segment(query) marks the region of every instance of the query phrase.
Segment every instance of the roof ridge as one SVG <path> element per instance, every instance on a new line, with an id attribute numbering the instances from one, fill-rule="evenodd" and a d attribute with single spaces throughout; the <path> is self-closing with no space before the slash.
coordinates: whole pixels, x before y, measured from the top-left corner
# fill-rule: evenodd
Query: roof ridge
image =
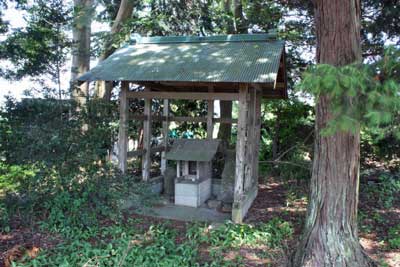
<path id="1" fill-rule="evenodd" d="M 165 36 L 145 37 L 141 37 L 135 34 L 131 39 L 131 44 L 153 44 L 176 43 L 199 43 L 222 42 L 257 42 L 264 41 L 277 40 L 277 35 L 273 33 L 258 33 L 254 34 L 237 34 L 223 35 L 201 36 Z"/>

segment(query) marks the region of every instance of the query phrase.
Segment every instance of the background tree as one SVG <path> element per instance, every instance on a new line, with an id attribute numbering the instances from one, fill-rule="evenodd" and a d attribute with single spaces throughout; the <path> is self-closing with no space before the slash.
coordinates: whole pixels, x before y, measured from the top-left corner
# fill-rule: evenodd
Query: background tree
<path id="1" fill-rule="evenodd" d="M 120 38 L 124 36 L 124 31 L 123 33 L 124 26 L 132 17 L 132 13 L 135 5 L 139 1 L 131 0 L 122 0 L 119 6 L 118 11 L 112 24 L 109 36 L 107 37 L 105 41 L 103 50 L 99 58 L 99 61 L 102 61 L 111 55 L 117 48 L 121 42 L 123 40 L 126 38 Z M 95 96 L 109 100 L 110 100 L 111 96 L 112 84 L 104 82 L 96 82 L 95 89 Z"/>
<path id="2" fill-rule="evenodd" d="M 48 1 L 43 1 L 39 0 L 32 4 L 28 4 L 23 1 L 18 1 L 17 9 L 26 11 L 26 27 L 13 29 L 6 27 L 9 23 L 3 22 L 4 27 L 0 26 L 7 32 L 7 38 L 0 43 L 0 60 L 7 61 L 12 64 L 3 64 L 0 70 L 0 76 L 9 80 L 19 80 L 23 78 L 28 77 L 39 84 L 40 88 L 39 92 L 46 96 L 61 98 L 65 93 L 61 85 L 61 78 L 62 74 L 65 70 L 65 64 L 69 50 L 70 42 L 67 37 L 66 29 L 71 18 L 69 14 L 71 9 L 60 0 Z M 37 93 L 33 88 L 25 88 L 30 90 L 32 94 Z M 2 3 L 6 8 L 6 2 Z"/>
<path id="3" fill-rule="evenodd" d="M 91 33 L 91 25 L 93 13 L 94 11 L 93 0 L 74 0 L 74 11 L 72 47 L 71 84 L 71 92 L 72 96 L 81 106 L 85 104 L 89 95 L 89 83 L 84 83 L 80 85 L 76 83 L 77 77 L 87 72 L 90 68 L 90 55 Z"/>

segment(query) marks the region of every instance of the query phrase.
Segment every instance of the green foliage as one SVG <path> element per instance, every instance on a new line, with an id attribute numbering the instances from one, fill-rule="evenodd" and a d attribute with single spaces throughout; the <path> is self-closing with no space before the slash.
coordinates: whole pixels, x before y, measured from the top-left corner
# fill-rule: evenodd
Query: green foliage
<path id="1" fill-rule="evenodd" d="M 0 74 L 7 79 L 20 79 L 26 76 L 29 76 L 36 79 L 44 74 L 53 81 L 59 80 L 61 69 L 66 59 L 69 43 L 65 30 L 70 19 L 69 15 L 70 11 L 61 0 L 53 1 L 36 1 L 30 5 L 22 5 L 28 14 L 26 27 L 13 30 L 4 41 L 0 42 L 0 60 L 8 60 L 13 64 L 13 68 L 1 69 Z"/>
<path id="2" fill-rule="evenodd" d="M 87 109 L 80 113 L 75 112 L 74 102 L 45 99 L 28 99 L 18 102 L 9 99 L 1 115 L 2 119 L 0 123 L 0 143 L 2 159 L 0 163 L 0 184 L 1 200 L 7 209 L 10 219 L 14 216 L 20 216 L 27 225 L 33 219 L 39 217 L 46 219 L 47 228 L 58 229 L 71 225 L 87 226 L 96 224 L 98 219 L 118 215 L 121 205 L 121 199 L 136 196 L 135 201 L 139 206 L 148 204 L 153 201 L 150 191 L 146 186 L 136 181 L 131 177 L 123 175 L 106 161 L 107 152 L 116 135 L 115 122 L 115 114 L 111 113 L 112 105 L 95 100 L 88 103 Z M 88 129 L 82 130 L 85 124 Z"/>
<path id="3" fill-rule="evenodd" d="M 87 111 L 79 113 L 75 112 L 75 104 L 71 101 L 48 99 L 24 99 L 20 103 L 9 98 L 1 114 L 0 129 L 1 135 L 0 140 L 2 152 L 8 163 L 13 164 L 30 164 L 40 162 L 51 168 L 55 167 L 59 170 L 67 172 L 73 170 L 77 171 L 85 163 L 90 163 L 103 158 L 116 136 L 116 114 L 108 112 L 113 108 L 113 104 L 107 104 L 97 100 L 90 102 Z M 83 125 L 88 125 L 89 131 L 82 131 Z"/>
<path id="4" fill-rule="evenodd" d="M 364 128 L 361 132 L 361 158 L 364 160 L 368 159 L 386 163 L 387 166 L 391 167 L 400 171 L 400 166 L 396 166 L 395 160 L 400 157 L 400 140 L 396 137 L 394 133 L 389 132 L 382 136 L 382 130 L 378 129 Z"/>
<path id="5" fill-rule="evenodd" d="M 388 239 L 389 247 L 393 249 L 400 249 L 400 224 L 399 224 L 394 227 L 390 228 L 388 232 Z"/>
<path id="6" fill-rule="evenodd" d="M 31 188 L 30 182 L 36 174 L 38 170 L 34 166 L 30 165 L 7 165 L 0 161 L 0 191 L 2 194 L 6 193 L 15 192 L 23 189 L 24 188 L 28 189 Z"/>
<path id="7" fill-rule="evenodd" d="M 171 105 L 171 114 L 174 116 L 188 116 L 197 117 L 206 116 L 207 112 L 207 105 L 205 101 L 195 101 L 175 100 Z M 176 138 L 206 138 L 206 123 L 198 123 L 184 122 L 178 124 L 176 128 L 171 132 L 171 137 Z"/>
<path id="8" fill-rule="evenodd" d="M 332 117 L 327 123 L 324 134 L 331 134 L 340 131 L 356 131 L 360 126 L 378 130 L 382 129 L 381 136 L 390 132 L 400 137 L 399 119 L 400 105 L 400 87 L 399 83 L 400 63 L 400 50 L 390 46 L 386 51 L 384 57 L 377 61 L 371 64 L 356 64 L 339 67 L 323 64 L 310 67 L 308 71 L 304 74 L 303 80 L 300 85 L 300 89 L 311 93 L 316 96 L 318 101 L 319 97 L 324 96 L 328 97 L 330 101 L 330 110 Z"/>
<path id="9" fill-rule="evenodd" d="M 285 242 L 292 235 L 293 230 L 288 223 L 278 219 L 273 220 L 265 224 L 255 227 L 247 225 L 235 225 L 231 223 L 226 223 L 215 228 L 197 224 L 187 225 L 186 233 L 181 232 L 167 224 L 155 224 L 142 228 L 143 221 L 129 219 L 124 223 L 117 223 L 110 225 L 88 227 L 84 229 L 75 227 L 60 229 L 64 241 L 52 249 L 43 252 L 36 258 L 32 260 L 26 259 L 18 262 L 16 266 L 80 266 L 84 265 L 91 266 L 166 266 L 243 266 L 243 259 L 238 255 L 233 259 L 229 260 L 223 257 L 227 249 L 245 247 L 262 247 L 266 244 L 272 248 L 283 247 Z M 209 253 L 207 258 L 201 257 L 200 252 L 204 247 Z"/>
<path id="10" fill-rule="evenodd" d="M 154 224 L 143 227 L 144 220 L 127 219 L 124 223 L 115 223 L 102 226 L 78 227 L 71 227 L 63 228 L 58 231 L 63 239 L 59 245 L 49 250 L 44 251 L 34 259 L 25 258 L 18 262 L 16 266 L 125 266 L 160 266 L 164 267 L 173 266 L 244 266 L 242 257 L 238 255 L 233 259 L 227 259 L 223 256 L 227 249 L 237 249 L 241 247 L 263 247 L 267 245 L 273 248 L 285 246 L 286 239 L 292 235 L 293 231 L 290 225 L 282 220 L 276 219 L 256 227 L 245 225 L 235 225 L 231 223 L 227 223 L 214 228 L 197 224 L 187 225 L 186 233 L 180 231 L 168 224 Z M 200 251 L 205 249 L 209 252 L 207 258 L 201 256 Z"/>
<path id="11" fill-rule="evenodd" d="M 400 195 L 400 177 L 395 175 L 389 174 L 382 174 L 379 178 L 379 182 L 376 186 L 370 185 L 362 188 L 362 190 L 366 190 L 366 191 L 370 197 L 376 199 L 378 204 L 383 208 L 388 209 L 392 207 L 395 201 Z"/>
<path id="12" fill-rule="evenodd" d="M 100 227 L 92 227 L 83 232 L 78 228 L 72 228 L 69 234 L 69 239 L 53 249 L 41 254 L 33 260 L 18 264 L 17 266 L 126 266 L 192 266 L 197 252 L 195 248 L 195 244 L 189 241 L 179 244 L 174 241 L 177 236 L 177 231 L 162 225 L 151 225 L 147 231 L 141 231 L 134 225 L 119 225 L 115 225 Z"/>
<path id="13" fill-rule="evenodd" d="M 269 247 L 274 248 L 282 245 L 282 241 L 289 238 L 293 233 L 292 225 L 278 218 L 274 218 L 267 223 L 264 223 L 254 226 L 247 224 L 235 224 L 231 222 L 226 222 L 225 224 L 207 228 L 201 227 L 195 225 L 193 228 L 189 228 L 187 232 L 187 236 L 200 242 L 205 242 L 215 247 L 224 248 L 239 248 L 243 246 L 250 247 L 265 245 Z"/>
<path id="14" fill-rule="evenodd" d="M 307 181 L 310 177 L 309 167 L 313 151 L 314 123 L 314 110 L 312 106 L 304 103 L 292 96 L 289 100 L 279 101 L 270 101 L 263 103 L 262 125 L 261 136 L 261 146 L 260 161 L 266 161 L 261 163 L 262 171 L 271 174 L 279 176 L 286 180 L 290 180 Z"/>
<path id="15" fill-rule="evenodd" d="M 394 43 L 400 44 L 398 37 L 400 34 L 400 30 L 398 26 L 400 23 L 400 7 L 396 1 L 362 0 L 362 6 L 363 10 L 362 15 L 362 29 L 363 47 L 366 55 L 374 55 L 381 54 L 383 51 L 384 44 L 389 40 Z"/>

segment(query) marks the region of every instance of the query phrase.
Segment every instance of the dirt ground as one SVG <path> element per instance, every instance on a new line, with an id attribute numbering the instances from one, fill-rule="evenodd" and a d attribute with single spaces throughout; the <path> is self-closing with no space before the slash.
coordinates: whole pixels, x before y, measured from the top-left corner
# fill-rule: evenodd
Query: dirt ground
<path id="1" fill-rule="evenodd" d="M 238 252 L 243 259 L 244 266 L 285 266 L 288 258 L 296 248 L 296 241 L 299 237 L 306 212 L 306 199 L 298 196 L 306 195 L 306 188 L 293 184 L 292 189 L 288 191 L 289 186 L 270 178 L 259 186 L 259 193 L 245 220 L 246 223 L 253 223 L 266 222 L 276 216 L 290 222 L 294 228 L 294 235 L 287 243 L 284 250 L 267 251 L 262 248 L 253 249 L 244 247 L 238 251 L 225 253 L 226 258 L 234 258 Z M 389 249 L 386 240 L 389 228 L 400 222 L 400 203 L 396 202 L 390 209 L 383 210 L 378 207 L 375 199 L 370 199 L 368 195 L 360 193 L 360 211 L 364 214 L 360 229 L 370 229 L 370 231 L 360 230 L 360 242 L 370 256 L 384 266 L 400 267 L 400 250 Z M 0 233 L 0 266 L 8 266 L 10 260 L 26 255 L 33 257 L 40 251 L 51 247 L 62 241 L 58 236 L 35 230 L 31 227 L 20 227 L 13 225 L 9 233 Z M 146 224 L 138 227 L 147 227 L 151 224 L 159 223 L 166 220 L 145 217 Z M 173 226 L 183 233 L 185 232 L 186 223 L 170 221 Z M 207 247 L 200 247 L 200 258 L 207 258 Z M 291 196 L 290 192 L 294 192 L 293 187 L 296 191 L 296 196 Z M 262 253 L 268 253 L 268 257 L 261 257 Z M 133 216 L 144 217 L 139 215 L 128 215 Z M 179 238 L 176 242 L 180 242 Z"/>

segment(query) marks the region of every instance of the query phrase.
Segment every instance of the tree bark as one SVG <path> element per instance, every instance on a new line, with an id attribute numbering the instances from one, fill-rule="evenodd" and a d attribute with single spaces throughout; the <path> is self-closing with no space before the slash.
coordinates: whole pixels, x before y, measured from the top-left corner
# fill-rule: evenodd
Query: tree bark
<path id="1" fill-rule="evenodd" d="M 80 85 L 77 84 L 76 79 L 90 69 L 90 48 L 91 26 L 93 7 L 93 0 L 74 0 L 74 8 L 75 10 L 73 26 L 72 60 L 71 73 L 71 97 L 77 101 L 78 105 L 83 106 L 85 105 L 89 94 L 89 86 L 87 82 Z"/>
<path id="2" fill-rule="evenodd" d="M 230 124 L 222 124 L 221 122 L 219 129 L 217 138 L 221 140 L 223 144 L 222 145 L 226 148 L 229 144 L 231 137 L 232 125 Z M 221 118 L 232 118 L 232 101 L 220 101 L 220 112 Z"/>
<path id="3" fill-rule="evenodd" d="M 243 8 L 241 0 L 234 0 L 233 2 L 230 0 L 224 0 L 224 7 L 226 14 L 233 14 L 234 20 L 232 25 L 228 25 L 227 32 L 229 34 L 243 33 L 248 29 L 244 25 Z M 220 124 L 218 135 L 218 137 L 222 142 L 224 146 L 228 146 L 230 141 L 231 136 L 231 132 L 232 124 Z M 220 112 L 221 118 L 232 118 L 232 101 L 220 101 Z"/>
<path id="4" fill-rule="evenodd" d="M 111 28 L 110 34 L 110 38 L 105 42 L 104 49 L 99 59 L 99 63 L 107 58 L 111 55 L 111 54 L 115 52 L 116 48 L 114 45 L 115 41 L 115 36 L 121 32 L 123 24 L 130 18 L 131 18 L 134 6 L 135 0 L 122 0 L 119 7 L 118 12 Z M 111 96 L 111 91 L 113 87 L 108 83 L 100 81 L 101 82 L 96 82 L 95 89 L 95 93 L 96 97 L 102 98 L 106 100 L 110 100 Z"/>
<path id="5" fill-rule="evenodd" d="M 355 133 L 341 131 L 329 136 L 321 136 L 321 131 L 332 117 L 330 110 L 330 101 L 328 96 L 323 95 L 319 98 L 316 108 L 316 130 L 315 147 L 311 185 L 311 194 L 303 236 L 297 251 L 289 265 L 295 267 L 301 266 L 324 267 L 356 267 L 377 266 L 368 257 L 359 243 L 357 224 L 360 148 L 359 126 Z M 360 0 L 355 0 L 315 0 L 315 18 L 317 38 L 317 62 L 339 66 L 349 64 L 361 59 L 360 24 Z"/>
<path id="6" fill-rule="evenodd" d="M 274 133 L 272 145 L 272 159 L 275 160 L 278 158 L 279 150 L 279 140 L 280 122 L 280 116 L 279 111 L 277 114 L 275 123 L 273 133 Z"/>

